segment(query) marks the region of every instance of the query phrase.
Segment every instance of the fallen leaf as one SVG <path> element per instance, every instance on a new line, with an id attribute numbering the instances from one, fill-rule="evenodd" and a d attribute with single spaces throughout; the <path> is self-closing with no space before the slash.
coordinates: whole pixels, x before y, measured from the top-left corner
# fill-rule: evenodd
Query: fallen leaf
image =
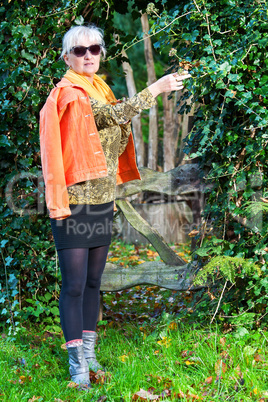
<path id="1" fill-rule="evenodd" d="M 192 401 L 198 400 L 202 400 L 204 398 L 197 396 L 199 395 L 196 395 L 191 393 L 187 393 L 187 399 L 190 399 Z"/>
<path id="2" fill-rule="evenodd" d="M 185 364 L 188 366 L 191 365 L 196 364 L 196 362 L 187 360 L 186 362 L 185 360 Z"/>
<path id="3" fill-rule="evenodd" d="M 126 360 L 130 357 L 126 355 L 121 355 L 123 356 L 118 357 L 119 360 L 124 363 L 125 361 L 126 363 Z"/>
<path id="4" fill-rule="evenodd" d="M 229 357 L 228 352 L 225 350 L 221 352 L 220 355 L 223 359 L 228 359 Z"/>
<path id="5" fill-rule="evenodd" d="M 135 261 L 139 259 L 139 256 L 133 255 L 134 256 L 130 256 L 129 255 L 128 260 L 132 261 Z"/>
<path id="6" fill-rule="evenodd" d="M 174 394 L 174 397 L 177 399 L 185 399 L 186 395 L 181 391 L 178 392 L 180 393 Z"/>
<path id="7" fill-rule="evenodd" d="M 170 330 L 177 330 L 178 328 L 178 324 L 175 322 L 171 322 L 168 327 Z"/>
<path id="8" fill-rule="evenodd" d="M 37 396 L 36 398 L 35 394 L 32 398 L 28 399 L 28 402 L 33 402 L 38 400 L 43 397 L 39 396 Z"/>
<path id="9" fill-rule="evenodd" d="M 172 340 L 172 339 L 166 337 L 162 337 L 164 338 L 158 341 L 157 340 L 157 344 L 162 345 L 160 346 L 165 346 L 166 348 L 170 347 Z"/>
<path id="10" fill-rule="evenodd" d="M 23 375 L 19 377 L 19 383 L 23 384 L 27 382 L 31 382 L 32 381 L 32 377 L 30 376 L 25 376 Z"/>
<path id="11" fill-rule="evenodd" d="M 77 388 L 80 386 L 76 383 L 71 381 L 71 383 L 70 381 L 67 385 L 67 388 Z"/>
<path id="12" fill-rule="evenodd" d="M 181 357 L 186 357 L 191 356 L 195 353 L 192 351 L 185 350 L 187 351 L 182 351 L 181 353 Z"/>
<path id="13" fill-rule="evenodd" d="M 203 398 L 188 391 L 187 390 L 186 394 L 181 391 L 179 391 L 179 393 L 174 395 L 174 396 L 176 399 L 180 399 L 192 401 L 201 400 L 199 401 L 203 400 Z"/>
<path id="14" fill-rule="evenodd" d="M 110 373 L 104 372 L 106 371 L 98 370 L 97 371 L 97 372 L 90 371 L 90 382 L 92 383 L 101 384 L 103 385 L 106 381 L 110 379 L 111 377 Z"/>
<path id="15" fill-rule="evenodd" d="M 209 377 L 205 380 L 206 385 L 207 384 L 211 384 L 213 380 L 213 377 L 211 376 Z"/>
<path id="16" fill-rule="evenodd" d="M 181 257 L 185 257 L 185 253 L 183 252 L 177 252 L 177 255 Z"/>
<path id="17" fill-rule="evenodd" d="M 220 341 L 219 341 L 222 346 L 225 346 L 226 342 L 226 338 L 224 337 L 220 338 Z"/>
<path id="18" fill-rule="evenodd" d="M 222 360 L 218 360 L 215 364 L 215 371 L 217 375 L 220 375 L 221 373 L 225 373 L 227 369 L 227 365 Z"/>
<path id="19" fill-rule="evenodd" d="M 114 258 L 109 258 L 109 260 L 107 261 L 111 262 L 115 262 L 119 260 L 119 257 L 112 257 Z"/>
<path id="20" fill-rule="evenodd" d="M 142 389 L 139 390 L 141 391 L 139 391 L 132 396 L 132 400 L 137 400 L 146 401 L 150 400 L 151 401 L 155 401 L 159 400 L 159 395 L 154 395 L 149 392 Z"/>
<path id="21" fill-rule="evenodd" d="M 147 256 L 150 257 L 155 257 L 159 255 L 158 253 L 154 251 L 149 249 L 148 251 L 147 249 Z"/>
<path id="22" fill-rule="evenodd" d="M 149 383 L 153 378 L 154 380 L 156 379 L 158 384 L 163 388 L 168 389 L 172 387 L 173 386 L 172 381 L 171 379 L 164 377 L 158 376 L 160 375 L 147 374 L 146 377 L 147 377 L 146 379 Z M 152 393 L 154 392 L 154 388 L 150 387 L 148 390 L 148 392 Z"/>
<path id="23" fill-rule="evenodd" d="M 256 395 L 257 395 L 259 391 L 258 390 L 256 387 L 253 389 L 253 394 Z"/>
<path id="24" fill-rule="evenodd" d="M 255 354 L 254 359 L 256 362 L 263 362 L 265 359 L 262 355 L 258 354 Z"/>

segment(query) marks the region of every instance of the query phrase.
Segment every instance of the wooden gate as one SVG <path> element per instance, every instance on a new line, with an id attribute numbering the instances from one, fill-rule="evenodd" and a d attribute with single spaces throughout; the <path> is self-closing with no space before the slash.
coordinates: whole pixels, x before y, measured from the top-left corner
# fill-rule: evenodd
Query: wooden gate
<path id="1" fill-rule="evenodd" d="M 177 199 L 186 200 L 192 208 L 194 222 L 198 225 L 200 222 L 201 210 L 202 206 L 200 201 L 201 197 L 201 184 L 199 176 L 199 170 L 197 164 L 184 164 L 164 173 L 156 172 L 147 168 L 140 168 L 142 180 L 137 180 L 126 183 L 117 187 L 117 192 L 116 203 L 129 223 L 150 242 L 161 257 L 162 261 L 155 261 L 145 262 L 132 268 L 124 268 L 108 262 L 106 265 L 102 278 L 101 287 L 101 291 L 118 291 L 142 284 L 155 285 L 165 288 L 175 290 L 186 290 L 192 288 L 192 282 L 196 269 L 195 263 L 185 263 L 169 246 L 160 234 L 152 227 L 140 216 L 127 199 L 127 197 L 143 192 L 143 191 L 163 194 L 177 197 Z"/>

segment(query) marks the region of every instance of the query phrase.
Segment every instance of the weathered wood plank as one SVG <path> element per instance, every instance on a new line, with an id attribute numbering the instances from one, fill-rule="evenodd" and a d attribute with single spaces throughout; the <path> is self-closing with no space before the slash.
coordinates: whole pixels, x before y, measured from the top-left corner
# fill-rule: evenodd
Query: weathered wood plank
<path id="1" fill-rule="evenodd" d="M 143 167 L 139 169 L 142 180 L 134 180 L 117 186 L 116 198 L 119 199 L 134 195 L 144 191 L 150 191 L 168 195 L 179 196 L 183 198 L 193 192 L 200 190 L 200 182 L 199 173 L 200 171 L 197 164 L 185 164 L 177 167 L 167 172 L 157 172 L 151 169 Z"/>
<path id="2" fill-rule="evenodd" d="M 148 222 L 144 219 L 141 216 L 133 207 L 129 201 L 125 200 L 116 200 L 116 203 L 121 210 L 128 222 L 140 233 L 145 236 L 157 251 L 164 262 L 169 265 L 178 266 L 185 266 L 185 261 L 178 256 L 169 246 L 163 238 L 158 232 L 158 231 L 148 224 Z"/>
<path id="3" fill-rule="evenodd" d="M 145 262 L 132 268 L 119 267 L 111 263 L 106 263 L 105 269 L 102 277 L 101 286 L 101 291 L 117 291 L 130 288 L 135 286 L 144 284 L 153 285 L 168 289 L 182 291 L 188 290 L 189 288 L 196 289 L 192 284 L 193 279 L 196 268 L 195 264 L 185 264 L 182 266 L 170 266 L 161 261 L 151 261 L 149 262 Z"/>

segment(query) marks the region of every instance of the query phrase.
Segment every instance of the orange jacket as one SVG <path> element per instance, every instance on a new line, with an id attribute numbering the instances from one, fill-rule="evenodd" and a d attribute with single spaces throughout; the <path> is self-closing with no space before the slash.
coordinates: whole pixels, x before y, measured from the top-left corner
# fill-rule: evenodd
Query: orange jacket
<path id="1" fill-rule="evenodd" d="M 40 112 L 40 141 L 42 168 L 46 189 L 46 202 L 50 213 L 50 217 L 63 219 L 71 215 L 67 187 L 76 183 L 106 176 L 108 175 L 106 161 L 92 112 L 89 96 L 84 89 L 63 78 L 51 92 L 44 106 Z M 119 158 L 117 174 L 117 184 L 141 178 L 136 164 L 135 149 L 132 135 L 130 135 L 126 149 Z"/>

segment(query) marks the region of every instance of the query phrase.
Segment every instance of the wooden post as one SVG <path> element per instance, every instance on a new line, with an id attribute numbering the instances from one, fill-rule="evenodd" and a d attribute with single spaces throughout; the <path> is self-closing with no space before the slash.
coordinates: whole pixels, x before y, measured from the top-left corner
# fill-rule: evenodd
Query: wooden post
<path id="1" fill-rule="evenodd" d="M 132 128 L 134 139 L 136 150 L 137 159 L 137 163 L 138 167 L 144 166 L 145 156 L 145 150 L 143 138 L 142 134 L 141 115 L 134 116 L 131 120 L 132 124 Z M 129 97 L 133 97 L 136 93 L 136 89 L 133 72 L 131 66 L 128 62 L 124 61 L 122 65 L 125 73 L 125 77 L 128 90 Z M 123 50 L 122 55 L 127 58 L 127 53 Z"/>
<path id="2" fill-rule="evenodd" d="M 157 159 L 158 137 L 158 115 L 157 106 L 150 107 L 149 116 L 149 134 L 148 157 L 148 167 L 154 170 L 157 170 Z M 145 12 L 141 17 L 142 28 L 144 33 L 144 49 L 147 68 L 148 80 L 147 85 L 150 85 L 156 81 L 156 77 L 154 65 L 152 46 L 151 41 L 148 35 L 149 27 L 148 15 Z"/>

